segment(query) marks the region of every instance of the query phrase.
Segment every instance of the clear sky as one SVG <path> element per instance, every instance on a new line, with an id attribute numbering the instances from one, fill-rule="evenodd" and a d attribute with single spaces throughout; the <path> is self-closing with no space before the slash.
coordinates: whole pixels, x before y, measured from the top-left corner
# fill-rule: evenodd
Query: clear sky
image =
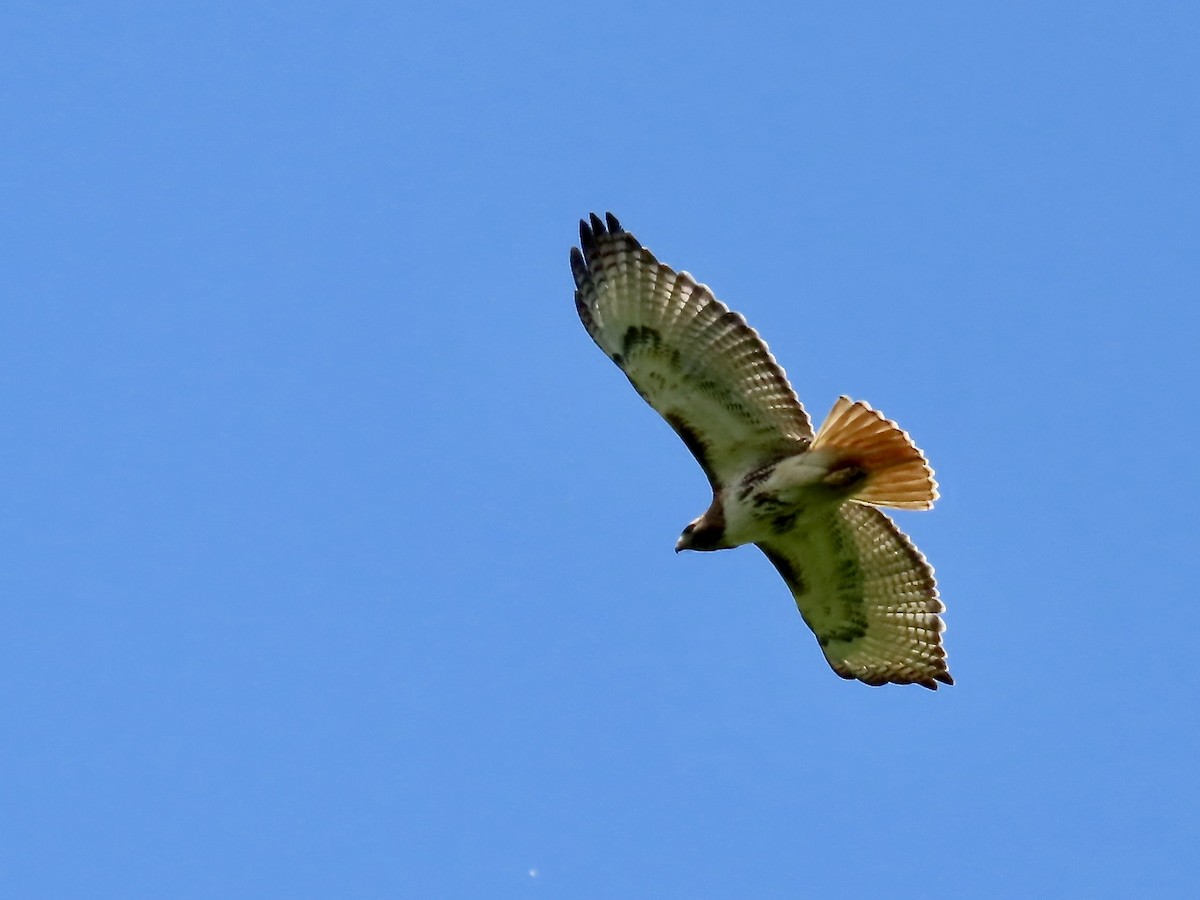
<path id="1" fill-rule="evenodd" d="M 0 348 L 3 565 L 0 570 L 0 893 L 7 897 L 1180 897 L 1200 880 L 1196 474 L 1200 259 L 1200 13 L 1190 2 L 745 4 L 68 3 L 10 0 L 0 14 Z M 954 688 L 867 687 L 833 675 L 773 567 L 754 549 L 675 556 L 674 540 L 710 497 L 689 452 L 588 339 L 574 312 L 568 258 L 580 215 L 610 209 L 664 261 L 693 273 L 763 333 L 816 420 L 841 392 L 871 402 L 909 430 L 935 466 L 944 497 L 934 511 L 897 517 L 939 571 Z"/>

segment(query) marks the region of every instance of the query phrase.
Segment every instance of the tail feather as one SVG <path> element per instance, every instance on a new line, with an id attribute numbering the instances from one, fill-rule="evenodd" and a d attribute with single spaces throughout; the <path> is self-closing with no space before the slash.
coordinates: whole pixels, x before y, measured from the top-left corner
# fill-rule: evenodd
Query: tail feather
<path id="1" fill-rule="evenodd" d="M 812 449 L 832 449 L 852 459 L 866 471 L 867 478 L 851 498 L 873 505 L 909 509 L 929 509 L 938 496 L 937 487 L 932 471 L 925 458 L 905 431 L 863 401 L 852 402 L 844 396 L 838 399 L 815 437 Z"/>

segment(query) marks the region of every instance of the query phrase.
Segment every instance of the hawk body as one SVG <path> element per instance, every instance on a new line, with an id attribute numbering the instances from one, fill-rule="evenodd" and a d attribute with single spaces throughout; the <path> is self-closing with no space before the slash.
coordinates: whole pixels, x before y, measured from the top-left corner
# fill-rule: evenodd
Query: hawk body
<path id="1" fill-rule="evenodd" d="M 832 668 L 839 675 L 872 684 L 915 683 L 936 690 L 938 683 L 952 684 L 941 643 L 942 610 L 931 567 L 878 506 L 928 509 L 937 495 L 930 467 L 904 431 L 866 404 L 840 398 L 817 433 L 782 370 L 756 332 L 688 274 L 665 267 L 610 215 L 581 222 L 581 245 L 570 252 L 578 314 L 594 341 L 622 370 L 636 390 L 674 429 L 702 466 L 714 494 L 708 510 L 685 528 L 675 549 L 714 550 L 755 543 L 780 572 Z"/>

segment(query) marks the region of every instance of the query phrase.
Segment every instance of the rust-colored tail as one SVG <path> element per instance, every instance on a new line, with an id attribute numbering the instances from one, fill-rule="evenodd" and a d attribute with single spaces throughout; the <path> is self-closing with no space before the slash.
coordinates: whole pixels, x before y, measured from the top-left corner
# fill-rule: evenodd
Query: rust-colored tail
<path id="1" fill-rule="evenodd" d="M 815 437 L 812 448 L 834 450 L 853 460 L 865 470 L 868 476 L 859 490 L 852 495 L 852 499 L 879 506 L 910 509 L 929 509 L 938 496 L 937 487 L 932 471 L 925 458 L 905 431 L 866 403 L 842 396 L 836 402 Z"/>

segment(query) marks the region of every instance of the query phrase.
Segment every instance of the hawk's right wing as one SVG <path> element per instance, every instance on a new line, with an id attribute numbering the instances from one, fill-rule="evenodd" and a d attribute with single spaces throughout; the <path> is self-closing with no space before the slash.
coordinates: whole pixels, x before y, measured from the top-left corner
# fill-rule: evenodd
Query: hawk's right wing
<path id="1" fill-rule="evenodd" d="M 606 223 L 594 215 L 581 223 L 581 249 L 571 250 L 571 264 L 576 286 L 576 304 L 582 322 L 596 343 L 624 372 L 639 394 L 669 422 L 700 462 L 716 492 L 725 483 L 756 468 L 807 449 L 813 436 L 811 423 L 782 371 L 757 333 L 687 273 L 677 273 L 661 263 L 609 214 Z"/>
<path id="2" fill-rule="evenodd" d="M 932 568 L 902 532 L 879 509 L 849 501 L 830 512 L 828 516 L 758 544 L 786 581 L 805 621 L 814 632 L 829 664 L 839 676 L 875 685 L 887 683 L 918 684 L 936 690 L 939 683 L 954 684 L 946 664 L 940 633 L 945 629 L 939 614 L 945 609 L 938 596 Z"/>

